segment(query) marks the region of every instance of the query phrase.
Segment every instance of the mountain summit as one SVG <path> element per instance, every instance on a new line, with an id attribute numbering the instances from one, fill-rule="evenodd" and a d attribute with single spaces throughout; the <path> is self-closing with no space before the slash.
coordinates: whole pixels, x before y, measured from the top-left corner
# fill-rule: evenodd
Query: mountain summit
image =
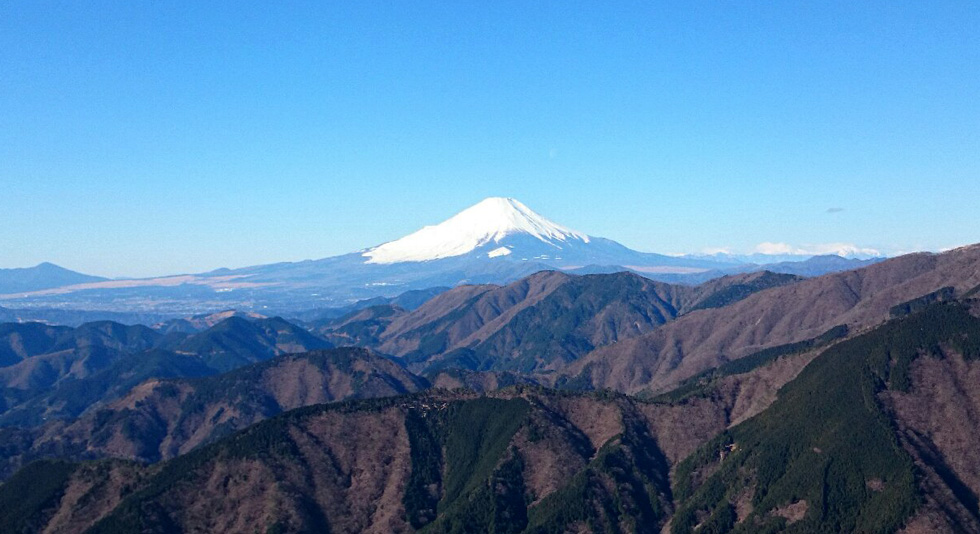
<path id="1" fill-rule="evenodd" d="M 0 269 L 0 294 L 5 294 L 35 291 L 75 284 L 89 283 L 107 281 L 106 278 L 84 274 L 66 269 L 51 263 L 45 262 L 29 268 Z"/>
<path id="2" fill-rule="evenodd" d="M 505 241 L 508 237 L 519 236 L 530 237 L 547 245 L 559 256 L 562 249 L 573 241 L 577 244 L 589 244 L 590 237 L 557 224 L 536 213 L 514 198 L 490 197 L 478 203 L 437 225 L 425 227 L 418 231 L 400 239 L 377 246 L 364 252 L 363 256 L 368 258 L 366 263 L 385 264 L 435 260 L 464 255 L 484 247 L 493 246 L 486 254 L 490 258 L 510 255 L 514 246 L 507 247 Z"/>
<path id="3" fill-rule="evenodd" d="M 469 284 L 506 284 L 542 270 L 561 270 L 576 274 L 617 272 L 627 270 L 663 280 L 707 280 L 724 274 L 756 270 L 759 266 L 721 258 L 676 257 L 633 250 L 613 240 L 576 231 L 549 220 L 514 198 L 489 197 L 436 225 L 426 226 L 404 237 L 352 253 L 319 259 L 218 270 L 205 273 L 139 280 L 119 280 L 64 287 L 55 292 L 23 293 L 0 301 L 55 308 L 130 309 L 135 294 L 152 303 L 164 295 L 175 313 L 210 313 L 215 309 L 254 310 L 264 315 L 324 307 L 343 307 L 360 300 L 395 296 L 408 291 Z M 847 267 L 820 264 L 796 266 L 778 271 L 811 275 Z M 6 273 L 0 272 L 1 287 Z"/>
<path id="4" fill-rule="evenodd" d="M 704 259 L 676 257 L 636 251 L 612 240 L 579 232 L 548 220 L 514 198 L 489 197 L 440 223 L 424 227 L 404 237 L 352 253 L 315 260 L 254 266 L 236 269 L 221 269 L 206 273 L 144 280 L 119 280 L 80 287 L 78 291 L 68 287 L 54 294 L 37 294 L 21 296 L 35 306 L 42 302 L 54 308 L 69 300 L 76 307 L 97 306 L 104 309 L 107 303 L 140 295 L 166 294 L 183 314 L 188 310 L 206 312 L 216 308 L 254 310 L 263 313 L 343 306 L 359 300 L 395 296 L 406 291 L 471 284 L 506 284 L 542 270 L 564 270 L 572 272 L 611 272 L 630 270 L 652 274 L 690 274 L 728 267 L 732 265 Z"/>

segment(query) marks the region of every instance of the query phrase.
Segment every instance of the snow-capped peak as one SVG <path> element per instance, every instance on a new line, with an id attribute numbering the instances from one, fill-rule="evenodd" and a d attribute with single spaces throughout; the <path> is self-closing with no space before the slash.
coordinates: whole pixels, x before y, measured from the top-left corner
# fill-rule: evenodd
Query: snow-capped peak
<path id="1" fill-rule="evenodd" d="M 574 239 L 588 244 L 589 237 L 554 223 L 539 215 L 514 198 L 490 197 L 437 225 L 427 226 L 416 232 L 402 238 L 365 251 L 362 256 L 368 258 L 366 263 L 385 264 L 413 261 L 425 261 L 462 255 L 488 243 L 499 243 L 504 237 L 515 234 L 529 235 L 541 241 L 553 244 Z M 506 254 L 499 251 L 496 256 Z"/>

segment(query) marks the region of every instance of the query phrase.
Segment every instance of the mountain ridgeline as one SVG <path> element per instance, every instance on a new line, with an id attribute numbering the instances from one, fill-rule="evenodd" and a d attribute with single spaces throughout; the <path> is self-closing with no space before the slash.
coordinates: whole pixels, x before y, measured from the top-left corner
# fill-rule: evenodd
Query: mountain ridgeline
<path id="1" fill-rule="evenodd" d="M 207 376 L 280 355 L 332 347 L 330 343 L 295 325 L 278 318 L 247 320 L 237 317 L 230 317 L 207 329 L 193 334 L 172 332 L 166 334 L 141 325 L 127 326 L 111 322 L 86 323 L 77 328 L 48 326 L 38 323 L 9 323 L 0 326 L 0 425 L 34 425 L 51 418 L 76 417 L 93 405 L 116 398 L 143 381 L 152 378 Z"/>
<path id="2" fill-rule="evenodd" d="M 57 310 L 67 309 L 168 315 L 162 321 L 192 310 L 197 313 L 217 309 L 234 309 L 288 316 L 314 314 L 317 309 L 346 307 L 352 302 L 394 297 L 411 292 L 470 284 L 505 285 L 543 270 L 565 270 L 575 274 L 628 271 L 671 283 L 696 284 L 727 275 L 761 271 L 770 263 L 774 272 L 812 276 L 865 266 L 870 260 L 836 256 L 809 257 L 805 255 L 775 256 L 673 256 L 633 250 L 612 240 L 577 231 L 547 219 L 516 199 L 494 197 L 485 199 L 439 223 L 427 226 L 406 236 L 355 252 L 321 259 L 279 263 L 147 279 L 95 279 L 67 271 L 59 277 L 47 272 L 61 268 L 49 264 L 23 270 L 0 270 L 0 304 L 11 309 L 8 316 L 31 318 L 69 317 Z M 45 279 L 40 284 L 24 278 L 36 275 Z"/>
<path id="3" fill-rule="evenodd" d="M 980 449 L 974 446 L 980 414 L 980 245 L 938 254 L 913 254 L 815 278 L 768 272 L 733 274 L 695 286 L 666 284 L 631 273 L 577 275 L 547 270 L 504 285 L 475 284 L 356 306 L 343 316 L 316 313 L 296 322 L 239 313 L 172 321 L 151 328 L 104 322 L 69 328 L 31 323 L 0 325 L 0 378 L 4 379 L 0 439 L 0 532 L 304 532 L 553 533 L 570 532 L 729 533 L 931 532 L 980 534 Z M 534 230 L 555 240 L 560 231 L 541 223 Z"/>
<path id="4" fill-rule="evenodd" d="M 365 309 L 317 326 L 316 331 L 334 343 L 362 345 L 403 358 L 412 369 L 429 372 L 445 368 L 458 368 L 529 373 L 557 369 L 599 347 L 644 334 L 691 311 L 725 306 L 761 290 L 799 282 L 799 277 L 766 272 L 724 277 L 695 287 L 665 284 L 630 273 L 576 276 L 554 271 L 545 271 L 505 286 L 463 286 L 438 295 L 411 312 L 388 306 Z"/>

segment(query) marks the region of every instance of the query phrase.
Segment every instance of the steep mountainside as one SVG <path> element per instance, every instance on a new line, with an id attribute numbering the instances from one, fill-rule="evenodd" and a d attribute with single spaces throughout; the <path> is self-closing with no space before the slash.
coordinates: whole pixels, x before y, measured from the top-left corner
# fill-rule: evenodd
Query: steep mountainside
<path id="1" fill-rule="evenodd" d="M 713 279 L 695 286 L 685 291 L 684 304 L 680 312 L 685 313 L 701 309 L 724 307 L 739 301 L 755 293 L 766 289 L 788 285 L 801 281 L 803 278 L 795 275 L 765 271 L 758 271 L 749 273 L 730 275 Z"/>
<path id="2" fill-rule="evenodd" d="M 479 393 L 491 392 L 517 385 L 537 385 L 535 381 L 525 375 L 506 371 L 474 371 L 462 369 L 448 368 L 437 373 L 431 374 L 428 378 L 433 387 L 450 390 L 463 389 Z"/>
<path id="3" fill-rule="evenodd" d="M 855 332 L 881 323 L 890 317 L 892 307 L 949 287 L 956 296 L 963 296 L 980 285 L 980 244 L 939 254 L 913 254 L 892 259 L 858 270 L 828 275 L 757 293 L 723 308 L 694 311 L 648 334 L 600 348 L 573 363 L 549 380 L 571 379 L 600 388 L 609 388 L 629 393 L 646 390 L 665 391 L 684 379 L 703 371 L 765 348 L 814 338 L 838 325 L 846 325 Z"/>
<path id="4" fill-rule="evenodd" d="M 679 507 L 670 530 L 675 534 L 710 531 L 715 532 L 894 532 L 907 524 L 910 532 L 978 532 L 976 448 L 958 427 L 965 423 L 976 429 L 977 417 L 969 416 L 965 421 L 952 419 L 976 406 L 974 393 L 941 390 L 949 380 L 969 380 L 974 361 L 980 358 L 980 321 L 961 304 L 936 304 L 917 314 L 892 321 L 883 326 L 832 347 L 818 357 L 789 384 L 766 411 L 722 434 L 678 466 L 674 488 Z M 924 401 L 942 408 L 934 411 L 915 402 Z M 959 368 L 959 372 L 935 372 L 943 368 Z"/>
<path id="5" fill-rule="evenodd" d="M 338 349 L 331 351 L 282 357 L 204 380 L 152 380 L 135 388 L 123 399 L 85 415 L 76 422 L 54 421 L 39 429 L 9 429 L 0 436 L 7 444 L 0 456 L 6 464 L 2 474 L 28 460 L 42 457 L 99 458 L 110 456 L 153 460 L 184 452 L 225 433 L 238 430 L 283 410 L 331 400 L 390 395 L 424 388 L 427 381 L 415 377 L 392 362 L 373 356 L 362 349 Z M 814 347 L 794 345 L 740 360 L 737 366 L 727 366 L 671 396 L 641 404 L 642 410 L 656 425 L 668 458 L 674 462 L 732 423 L 754 415 L 771 403 L 777 389 L 793 378 L 812 356 Z M 447 369 L 431 377 L 433 387 L 488 392 L 511 386 L 533 383 L 526 377 L 508 372 L 481 372 Z M 303 393 L 284 402 L 280 400 L 282 387 Z M 26 410 L 16 410 L 9 417 L 23 417 Z"/>

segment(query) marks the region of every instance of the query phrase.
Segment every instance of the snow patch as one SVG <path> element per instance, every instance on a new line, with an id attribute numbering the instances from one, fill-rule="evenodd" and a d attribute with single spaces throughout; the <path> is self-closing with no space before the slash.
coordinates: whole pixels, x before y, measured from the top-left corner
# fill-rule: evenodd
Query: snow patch
<path id="1" fill-rule="evenodd" d="M 515 199 L 509 198 L 492 197 L 484 200 L 437 225 L 427 226 L 416 232 L 405 237 L 365 251 L 362 255 L 371 264 L 386 264 L 415 261 L 426 261 L 463 255 L 489 243 L 498 243 L 507 236 L 515 234 L 529 235 L 543 242 L 556 246 L 558 242 L 564 243 L 572 240 L 589 243 L 589 236 L 569 229 L 552 222 L 537 214 Z M 489 254 L 505 255 L 499 248 Z"/>
<path id="2" fill-rule="evenodd" d="M 798 247 L 785 243 L 764 242 L 756 245 L 755 252 L 768 255 L 799 255 L 804 256 L 827 255 L 836 255 L 848 258 L 870 258 L 883 256 L 879 250 L 871 248 L 858 246 L 852 243 L 831 243 L 809 244 Z"/>
<path id="3" fill-rule="evenodd" d="M 511 250 L 506 247 L 501 247 L 489 252 L 488 255 L 489 258 L 493 258 L 497 257 L 504 256 L 511 254 Z"/>

